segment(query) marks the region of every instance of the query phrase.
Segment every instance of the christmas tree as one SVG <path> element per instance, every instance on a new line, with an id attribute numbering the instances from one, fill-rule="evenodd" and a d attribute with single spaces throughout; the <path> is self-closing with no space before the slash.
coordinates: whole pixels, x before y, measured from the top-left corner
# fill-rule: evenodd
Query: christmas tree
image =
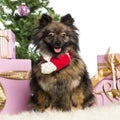
<path id="1" fill-rule="evenodd" d="M 36 60 L 38 56 L 32 49 L 29 49 L 29 47 L 31 43 L 31 34 L 37 20 L 40 16 L 43 13 L 47 13 L 53 17 L 55 21 L 59 19 L 59 15 L 54 12 L 53 8 L 49 6 L 49 0 L 0 0 L 0 13 L 1 11 L 0 17 L 0 21 L 2 22 L 6 29 L 10 29 L 15 33 L 17 45 L 16 46 L 16 58 L 23 59 L 31 59 L 33 63 Z"/>

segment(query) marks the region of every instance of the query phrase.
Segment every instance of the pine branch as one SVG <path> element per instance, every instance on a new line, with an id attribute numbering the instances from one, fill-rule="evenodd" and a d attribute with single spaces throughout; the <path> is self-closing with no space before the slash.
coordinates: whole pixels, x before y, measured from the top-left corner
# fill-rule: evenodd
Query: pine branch
<path id="1" fill-rule="evenodd" d="M 0 12 L 1 12 L 0 16 L 0 20 L 4 25 L 6 29 L 10 29 L 15 33 L 16 41 L 17 42 L 19 43 L 19 46 L 16 46 L 16 57 L 20 59 L 27 59 L 27 58 L 32 60 L 33 62 L 37 59 L 38 55 L 32 51 L 33 52 L 29 51 L 29 49 L 28 48 L 31 43 L 31 34 L 37 20 L 39 18 L 43 11 L 41 10 L 45 9 L 48 14 L 52 15 L 55 20 L 58 20 L 59 16 L 60 15 L 56 14 L 52 7 L 49 7 L 49 0 L 25 0 L 26 4 L 26 5 L 30 7 L 30 14 L 27 16 L 20 16 L 17 14 L 15 14 L 15 10 L 18 8 L 16 7 L 22 4 L 20 3 L 24 1 L 19 0 L 15 1 L 7 0 L 0 0 Z M 9 14 L 5 11 L 4 10 L 3 6 L 7 6 L 5 7 L 9 10 L 11 10 L 11 13 Z M 6 24 L 6 21 L 11 21 L 11 24 Z"/>

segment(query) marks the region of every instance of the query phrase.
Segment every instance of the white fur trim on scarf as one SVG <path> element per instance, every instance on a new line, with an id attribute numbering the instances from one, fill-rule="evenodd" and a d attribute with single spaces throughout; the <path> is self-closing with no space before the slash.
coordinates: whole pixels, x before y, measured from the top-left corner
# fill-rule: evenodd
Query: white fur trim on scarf
<path id="1" fill-rule="evenodd" d="M 44 74 L 49 74 L 55 71 L 56 71 L 57 67 L 51 62 L 47 62 L 42 64 L 41 65 L 41 72 Z"/>

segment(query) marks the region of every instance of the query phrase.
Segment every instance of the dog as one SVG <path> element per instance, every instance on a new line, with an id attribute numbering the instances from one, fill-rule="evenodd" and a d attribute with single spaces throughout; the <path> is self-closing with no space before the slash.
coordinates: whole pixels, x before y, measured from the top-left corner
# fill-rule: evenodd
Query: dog
<path id="1" fill-rule="evenodd" d="M 65 14 L 67 15 L 61 17 L 59 22 L 54 21 L 51 16 L 47 14 L 43 14 L 38 21 L 38 26 L 33 30 L 32 37 L 33 43 L 36 48 L 36 52 L 38 49 L 40 52 L 40 56 L 37 62 L 33 65 L 32 70 L 30 85 L 31 87 L 32 95 L 30 99 L 30 104 L 33 110 L 43 112 L 47 110 L 48 108 L 63 111 L 70 111 L 74 109 L 84 109 L 93 105 L 95 101 L 90 78 L 85 64 L 79 54 L 80 49 L 79 46 L 79 37 L 78 39 L 79 34 L 77 33 L 78 29 L 74 24 L 74 20 L 71 15 L 72 14 Z M 53 61 L 57 59 L 61 59 L 59 56 L 63 57 L 58 66 L 62 64 L 66 61 L 68 61 L 68 63 L 63 67 L 59 69 L 55 69 L 52 71 L 49 70 L 53 69 L 49 67 L 50 59 L 54 57 Z M 55 66 L 53 63 L 51 64 Z"/>

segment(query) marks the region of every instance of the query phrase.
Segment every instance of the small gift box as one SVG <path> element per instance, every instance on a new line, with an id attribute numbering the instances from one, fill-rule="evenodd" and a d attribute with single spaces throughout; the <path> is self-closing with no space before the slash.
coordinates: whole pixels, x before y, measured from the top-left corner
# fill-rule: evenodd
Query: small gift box
<path id="1" fill-rule="evenodd" d="M 13 32 L 9 29 L 5 29 L 7 30 L 0 30 L 0 58 L 15 58 L 15 36 Z"/>
<path id="2" fill-rule="evenodd" d="M 0 114 L 15 114 L 19 113 L 23 111 L 30 110 L 30 108 L 28 104 L 29 99 L 31 95 L 30 86 L 30 82 L 29 77 L 30 79 L 31 64 L 31 60 L 23 59 L 0 59 L 0 110 Z"/>
<path id="3" fill-rule="evenodd" d="M 116 104 L 120 103 L 120 89 L 119 91 L 120 85 L 120 80 L 117 80 L 117 84 L 116 88 L 114 88 L 113 81 L 114 80 L 104 80 L 100 81 L 95 87 L 94 85 L 94 92 L 96 100 L 96 105 L 108 105 L 112 103 Z"/>

